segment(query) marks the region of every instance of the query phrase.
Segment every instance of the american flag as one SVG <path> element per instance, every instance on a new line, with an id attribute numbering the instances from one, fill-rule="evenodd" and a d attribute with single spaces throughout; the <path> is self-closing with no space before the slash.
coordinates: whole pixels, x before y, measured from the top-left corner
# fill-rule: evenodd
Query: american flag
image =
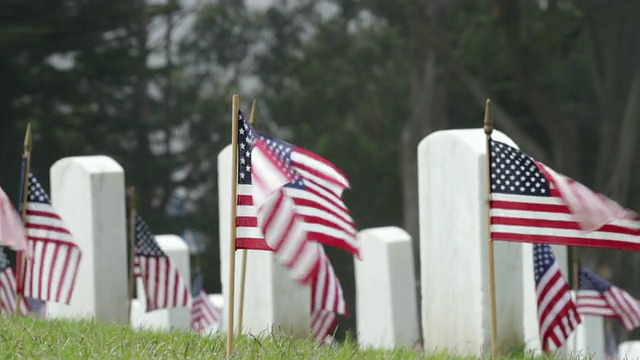
<path id="1" fill-rule="evenodd" d="M 221 310 L 214 305 L 210 300 L 203 288 L 203 276 L 201 271 L 197 271 L 192 286 L 192 298 L 191 319 L 192 329 L 195 331 L 201 331 L 214 326 L 219 326 L 221 322 Z"/>
<path id="2" fill-rule="evenodd" d="M 139 215 L 136 215 L 136 248 L 134 262 L 134 275 L 142 278 L 146 295 L 147 307 L 147 312 L 165 308 L 185 307 L 189 305 L 189 291 L 172 260 L 164 253 L 157 243 L 148 226 Z"/>
<path id="3" fill-rule="evenodd" d="M 15 208 L 6 194 L 0 186 L 0 241 L 3 245 L 11 248 L 16 251 L 25 251 L 27 247 L 26 239 L 23 227 L 21 221 Z"/>
<path id="4" fill-rule="evenodd" d="M 30 173 L 28 179 L 26 213 L 26 230 L 29 250 L 33 257 L 23 260 L 19 290 L 23 295 L 42 300 L 69 304 L 73 291 L 82 253 L 79 247 L 74 241 L 70 232 L 52 206 L 48 196 L 34 175 Z"/>
<path id="5" fill-rule="evenodd" d="M 279 140 L 260 135 L 255 132 L 240 113 L 239 130 L 238 219 L 237 248 L 262 249 L 270 249 L 265 243 L 259 230 L 255 230 L 257 225 L 253 194 L 251 165 L 251 152 L 256 140 L 263 140 L 271 153 L 279 157 L 289 171 L 293 180 L 284 186 L 285 194 L 294 201 L 298 213 L 304 217 L 304 229 L 309 240 L 348 250 L 359 257 L 359 244 L 356 237 L 355 225 L 346 206 L 341 198 L 342 192 L 350 186 L 348 180 L 339 168 L 327 160 L 312 152 Z"/>
<path id="6" fill-rule="evenodd" d="M 15 314 L 16 310 L 16 302 L 17 298 L 16 289 L 16 278 L 4 251 L 1 247 L 0 249 L 0 299 L 2 312 L 8 314 Z M 26 316 L 29 312 L 29 306 L 25 298 L 26 297 L 21 297 L 21 314 Z"/>
<path id="7" fill-rule="evenodd" d="M 579 289 L 577 297 L 577 308 L 579 313 L 585 315 L 592 315 L 615 318 L 619 319 L 625 328 L 629 331 L 640 326 L 640 303 L 625 291 L 613 285 L 599 276 L 584 267 L 580 266 L 579 271 Z"/>
<path id="8" fill-rule="evenodd" d="M 257 224 L 266 239 L 267 246 L 275 251 L 275 255 L 291 270 L 295 279 L 302 283 L 310 283 L 312 290 L 311 317 L 311 326 L 317 341 L 323 342 L 336 325 L 336 313 L 347 315 L 346 306 L 339 281 L 322 246 L 318 233 L 326 232 L 332 237 L 344 229 L 332 233 L 328 230 L 336 220 L 335 213 L 328 213 L 328 205 L 335 205 L 336 198 L 343 207 L 346 216 L 350 216 L 340 197 L 343 190 L 348 186 L 348 182 L 337 168 L 322 158 L 323 162 L 310 163 L 318 168 L 306 167 L 302 171 L 317 179 L 328 179 L 337 175 L 343 182 L 339 185 L 330 181 L 323 190 L 324 202 L 318 204 L 320 192 L 315 191 L 305 199 L 303 195 L 306 185 L 299 171 L 293 164 L 294 154 L 297 148 L 281 141 L 261 136 L 254 132 L 241 115 L 239 128 L 246 134 L 250 134 L 252 139 L 246 142 L 245 151 L 252 151 L 252 162 L 245 164 L 250 166 L 247 176 L 253 179 L 252 188 L 248 190 L 252 197 L 252 205 L 259 208 Z M 354 236 L 352 244 L 341 248 L 359 249 Z M 327 217 L 323 227 L 317 227 L 320 217 Z M 312 154 L 311 159 L 322 159 Z"/>
<path id="9" fill-rule="evenodd" d="M 603 247 L 640 250 L 640 222 L 634 212 L 624 209 L 610 199 L 591 191 L 577 182 L 560 174 L 516 149 L 498 141 L 490 140 L 491 234 L 493 240 L 556 244 L 576 246 Z"/>
<path id="10" fill-rule="evenodd" d="M 561 346 L 582 320 L 572 299 L 568 284 L 562 276 L 560 269 L 551 249 L 548 244 L 533 244 L 534 272 L 535 278 L 539 325 L 542 347 L 545 352 L 554 351 Z"/>

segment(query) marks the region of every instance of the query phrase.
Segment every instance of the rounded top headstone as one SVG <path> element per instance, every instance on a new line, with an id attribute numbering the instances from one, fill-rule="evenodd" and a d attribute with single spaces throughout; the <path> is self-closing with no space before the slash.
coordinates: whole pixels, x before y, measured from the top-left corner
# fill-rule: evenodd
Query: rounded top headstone
<path id="1" fill-rule="evenodd" d="M 187 243 L 179 236 L 171 234 L 164 234 L 160 235 L 155 236 L 156 241 L 163 251 L 188 251 L 189 249 Z"/>
<path id="2" fill-rule="evenodd" d="M 52 170 L 56 168 L 74 167 L 78 167 L 89 173 L 120 173 L 124 171 L 123 167 L 111 157 L 103 155 L 94 155 L 92 156 L 83 156 L 65 157 L 55 162 L 51 167 Z"/>
<path id="3" fill-rule="evenodd" d="M 436 131 L 430 134 L 420 141 L 418 148 L 419 152 L 430 143 L 460 143 L 460 142 L 464 143 L 477 153 L 484 153 L 486 150 L 486 135 L 483 129 L 452 129 Z M 499 141 L 518 149 L 519 148 L 515 142 L 505 134 L 498 130 L 493 129 L 491 139 Z"/>
<path id="4" fill-rule="evenodd" d="M 399 227 L 393 226 L 383 227 L 371 228 L 360 231 L 360 234 L 370 236 L 374 236 L 379 239 L 387 242 L 391 242 L 406 241 L 408 238 L 409 242 L 411 239 L 410 235 L 403 229 Z"/>

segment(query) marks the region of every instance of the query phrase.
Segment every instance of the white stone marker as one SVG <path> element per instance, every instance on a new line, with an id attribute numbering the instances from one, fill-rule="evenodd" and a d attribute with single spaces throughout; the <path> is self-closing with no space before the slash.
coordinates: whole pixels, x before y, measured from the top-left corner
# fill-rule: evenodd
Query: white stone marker
<path id="1" fill-rule="evenodd" d="M 159 330 L 168 330 L 173 328 L 186 330 L 191 328 L 191 307 L 183 307 L 167 309 L 161 309 L 149 312 L 145 312 L 146 308 L 146 296 L 142 279 L 137 278 L 137 304 L 132 305 L 131 324 L 135 327 L 141 327 Z M 179 236 L 173 235 L 156 235 L 155 238 L 160 247 L 176 266 L 183 280 L 189 289 L 191 288 L 189 250 L 187 245 Z"/>
<path id="2" fill-rule="evenodd" d="M 310 334 L 310 321 L 311 291 L 309 286 L 300 286 L 291 277 L 286 268 L 282 266 L 270 251 L 249 250 L 247 256 L 244 308 L 243 313 L 243 332 L 248 332 L 256 336 L 265 335 L 274 327 L 291 334 L 305 337 Z M 229 260 L 231 185 L 232 178 L 231 169 L 231 145 L 229 145 L 218 154 L 218 175 L 220 247 L 221 281 L 225 307 L 223 314 L 223 321 L 222 330 L 226 332 L 228 320 L 226 307 L 229 303 L 229 286 L 228 282 Z M 240 276 L 242 251 L 236 251 L 235 265 L 236 269 L 235 279 L 234 332 L 237 328 L 238 319 Z"/>
<path id="3" fill-rule="evenodd" d="M 101 321 L 127 321 L 127 270 L 128 266 L 127 253 L 124 170 L 117 162 L 106 156 L 82 156 L 62 158 L 55 163 L 50 168 L 52 205 L 59 213 L 82 252 L 82 256 L 70 305 L 47 302 L 47 317 L 52 318 L 64 317 L 83 318 L 94 318 Z"/>
<path id="4" fill-rule="evenodd" d="M 570 354 L 572 358 L 589 359 L 605 359 L 605 337 L 604 318 L 599 316 L 589 316 L 581 315 L 582 319 L 582 323 L 578 325 L 577 329 L 572 333 L 565 343 L 563 348 L 566 353 Z M 572 291 L 572 295 L 575 300 L 575 292 Z M 577 340 L 573 338 L 577 336 Z"/>
<path id="5" fill-rule="evenodd" d="M 421 141 L 418 147 L 418 167 L 419 187 L 422 300 L 422 321 L 425 351 L 429 352 L 447 349 L 452 352 L 477 356 L 491 351 L 491 330 L 490 301 L 487 258 L 488 238 L 486 140 L 482 129 L 439 131 L 431 134 Z M 525 342 L 525 327 L 531 325 L 525 321 L 525 279 L 533 276 L 532 264 L 523 262 L 524 258 L 531 257 L 531 247 L 518 243 L 494 242 L 495 258 L 496 294 L 499 346 L 502 351 Z M 500 131 L 493 131 L 493 138 L 515 147 L 514 143 Z"/>
<path id="6" fill-rule="evenodd" d="M 358 339 L 362 345 L 380 348 L 393 348 L 397 346 L 413 347 L 419 339 L 417 302 L 414 275 L 412 243 L 410 235 L 399 227 L 383 227 L 363 230 L 358 233 L 358 240 L 362 245 L 361 250 L 362 260 L 355 259 L 357 327 Z"/>
<path id="7" fill-rule="evenodd" d="M 619 344 L 618 349 L 618 359 L 625 360 L 640 360 L 640 341 L 626 341 Z"/>

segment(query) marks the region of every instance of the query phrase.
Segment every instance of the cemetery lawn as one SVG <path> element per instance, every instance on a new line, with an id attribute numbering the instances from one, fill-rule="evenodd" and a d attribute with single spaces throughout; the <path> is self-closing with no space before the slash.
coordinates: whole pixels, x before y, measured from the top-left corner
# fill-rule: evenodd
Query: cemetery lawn
<path id="1" fill-rule="evenodd" d="M 4 359 L 28 358 L 33 359 L 170 359 L 225 359 L 226 339 L 224 334 L 210 337 L 184 331 L 161 332 L 133 330 L 129 326 L 101 324 L 90 321 L 40 320 L 32 318 L 0 317 L 0 357 Z M 436 354 L 427 354 L 411 349 L 400 349 L 387 351 L 361 350 L 351 340 L 336 346 L 319 346 L 308 340 L 294 340 L 283 335 L 277 335 L 272 333 L 259 338 L 245 336 L 236 338 L 234 349 L 234 359 L 464 359 L 444 353 Z M 505 359 L 534 359 L 521 353 L 503 357 Z"/>

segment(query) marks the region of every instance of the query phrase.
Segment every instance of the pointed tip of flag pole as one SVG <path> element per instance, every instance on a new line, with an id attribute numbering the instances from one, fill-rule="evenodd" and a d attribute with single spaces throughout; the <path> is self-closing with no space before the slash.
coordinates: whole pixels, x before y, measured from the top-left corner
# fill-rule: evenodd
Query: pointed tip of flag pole
<path id="1" fill-rule="evenodd" d="M 257 119 L 257 114 L 256 99 L 253 99 L 250 115 L 250 122 L 251 126 L 255 127 Z"/>
<path id="2" fill-rule="evenodd" d="M 490 136 L 493 130 L 493 121 L 491 107 L 491 100 L 487 98 L 486 103 L 485 111 L 484 124 L 484 131 L 487 136 Z"/>
<path id="3" fill-rule="evenodd" d="M 31 125 L 29 122 L 27 125 L 24 142 L 24 151 L 27 153 L 31 151 L 32 145 L 32 140 L 31 133 L 32 135 L 31 129 Z"/>

